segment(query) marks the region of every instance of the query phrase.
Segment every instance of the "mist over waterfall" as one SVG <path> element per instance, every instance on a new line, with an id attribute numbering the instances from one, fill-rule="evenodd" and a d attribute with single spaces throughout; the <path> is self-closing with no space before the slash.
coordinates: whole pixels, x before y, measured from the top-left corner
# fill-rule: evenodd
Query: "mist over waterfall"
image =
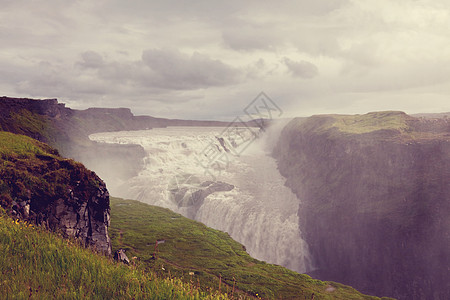
<path id="1" fill-rule="evenodd" d="M 138 200 L 150 204 L 165 207 L 213 228 L 227 232 L 235 239 L 245 246 L 250 255 L 258 259 L 281 265 L 298 272 L 305 272 L 312 269 L 308 247 L 302 237 L 297 214 L 299 201 L 289 188 L 284 186 L 285 179 L 278 172 L 275 160 L 270 156 L 273 146 L 274 133 L 270 131 L 261 133 L 244 149 L 226 161 L 226 167 L 219 170 L 214 177 L 198 161 L 209 154 L 205 150 L 213 148 L 222 153 L 234 153 L 220 138 L 223 128 L 203 127 L 169 127 L 149 130 L 101 133 L 90 135 L 91 140 L 104 143 L 135 144 L 141 145 L 145 150 L 147 155 L 144 160 L 144 169 L 137 176 L 126 181 L 108 186 L 113 195 L 125 198 Z M 243 133 L 247 135 L 255 134 L 260 129 L 255 129 Z"/>

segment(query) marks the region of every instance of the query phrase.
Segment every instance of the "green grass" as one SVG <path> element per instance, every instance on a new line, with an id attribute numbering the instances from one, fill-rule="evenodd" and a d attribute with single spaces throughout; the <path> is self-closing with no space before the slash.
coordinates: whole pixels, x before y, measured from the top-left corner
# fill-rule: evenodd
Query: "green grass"
<path id="1" fill-rule="evenodd" d="M 56 234 L 20 221 L 14 220 L 0 213 L 0 266 L 0 291 L 1 299 L 228 299 L 226 295 L 222 295 L 216 292 L 205 292 L 190 284 L 184 283 L 178 279 L 157 276 L 154 272 L 145 271 L 139 265 L 130 267 L 116 263 L 109 258 L 94 253 L 78 245 L 76 241 L 64 239 Z"/>
<path id="2" fill-rule="evenodd" d="M 201 223 L 185 218 L 167 209 L 149 205 L 136 201 L 111 198 L 111 223 L 110 234 L 112 239 L 113 251 L 123 247 L 130 258 L 134 256 L 149 270 L 164 276 L 170 274 L 187 281 L 198 282 L 199 286 L 204 289 L 212 288 L 218 290 L 220 281 L 222 292 L 232 293 L 235 287 L 234 296 L 238 290 L 253 296 L 271 299 L 312 299 L 312 294 L 317 299 L 379 299 L 364 295 L 350 287 L 338 283 L 315 280 L 308 276 L 294 272 L 280 266 L 264 263 L 249 256 L 242 245 L 233 240 L 228 234 L 207 227 Z M 157 240 L 166 240 L 159 245 L 155 254 L 155 244 Z"/>
<path id="3" fill-rule="evenodd" d="M 9 158 L 20 157 L 27 157 L 33 154 L 55 156 L 58 152 L 47 145 L 36 140 L 23 135 L 13 134 L 14 133 L 4 132 L 0 131 L 0 154 L 3 159 Z"/>
<path id="4" fill-rule="evenodd" d="M 31 111 L 23 109 L 18 112 L 13 112 L 10 114 L 11 120 L 10 124 L 14 124 L 14 129 L 19 133 L 25 134 L 29 136 L 38 135 L 48 139 L 50 134 L 49 129 L 49 120 L 44 116 L 40 115 L 36 113 L 32 113 Z"/>
<path id="5" fill-rule="evenodd" d="M 404 112 L 387 111 L 385 112 L 374 112 L 363 115 L 336 115 L 334 116 L 336 120 L 333 125 L 335 127 L 344 132 L 358 134 L 367 133 L 379 130 L 392 130 L 409 131 L 410 127 L 406 121 L 410 118 Z"/>
<path id="6" fill-rule="evenodd" d="M 60 128 L 57 128 L 55 120 L 50 117 L 36 113 L 26 109 L 23 109 L 15 111 L 10 111 L 8 118 L 0 118 L 0 129 L 7 131 L 28 136 L 50 144 L 54 147 L 59 148 L 61 140 L 63 140 L 64 135 Z"/>
<path id="7" fill-rule="evenodd" d="M 329 115 L 316 115 L 305 119 L 299 118 L 292 120 L 286 127 L 286 129 L 302 133 L 326 134 L 330 136 L 338 135 L 342 137 L 342 133 L 347 134 L 365 134 L 378 131 L 387 130 L 392 130 L 407 135 L 413 130 L 410 125 L 411 117 L 402 112 L 392 111 L 385 111 L 383 112 L 373 112 L 362 115 L 339 115 L 335 114 Z"/>

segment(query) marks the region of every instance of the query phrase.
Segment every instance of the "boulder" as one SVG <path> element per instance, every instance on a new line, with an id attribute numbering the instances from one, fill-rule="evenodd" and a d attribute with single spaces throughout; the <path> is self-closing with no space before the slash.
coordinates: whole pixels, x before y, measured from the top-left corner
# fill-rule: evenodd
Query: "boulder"
<path id="1" fill-rule="evenodd" d="M 124 249 L 118 249 L 114 254 L 114 259 L 119 262 L 121 262 L 128 265 L 130 264 L 130 261 L 126 254 Z"/>

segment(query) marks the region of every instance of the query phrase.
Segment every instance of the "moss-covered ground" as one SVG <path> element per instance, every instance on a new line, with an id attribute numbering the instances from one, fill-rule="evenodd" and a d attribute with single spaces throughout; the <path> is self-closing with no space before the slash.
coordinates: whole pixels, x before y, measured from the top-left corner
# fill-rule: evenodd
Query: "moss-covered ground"
<path id="1" fill-rule="evenodd" d="M 306 275 L 297 273 L 280 266 L 265 263 L 249 256 L 242 245 L 235 241 L 226 233 L 206 227 L 204 224 L 188 219 L 167 209 L 149 205 L 136 201 L 111 198 L 111 225 L 110 232 L 114 250 L 121 248 L 125 249 L 129 259 L 133 257 L 145 265 L 147 269 L 162 276 L 175 276 L 185 281 L 197 283 L 199 287 L 206 290 L 215 289 L 233 295 L 245 293 L 257 297 L 272 299 L 379 299 L 375 297 L 365 296 L 352 288 L 338 283 L 315 280 Z M 157 241 L 165 241 L 161 243 L 156 247 Z"/>

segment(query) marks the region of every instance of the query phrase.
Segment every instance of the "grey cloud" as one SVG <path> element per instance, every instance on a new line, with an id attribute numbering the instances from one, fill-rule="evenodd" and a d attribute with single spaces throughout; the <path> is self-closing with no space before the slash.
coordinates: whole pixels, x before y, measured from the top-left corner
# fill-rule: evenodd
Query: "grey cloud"
<path id="1" fill-rule="evenodd" d="M 255 3 L 251 6 L 246 1 L 236 15 L 232 15 L 225 19 L 227 23 L 222 25 L 222 39 L 225 45 L 234 50 L 241 51 L 266 50 L 274 52 L 279 50 L 283 50 L 290 46 L 296 47 L 299 51 L 314 55 L 339 56 L 341 51 L 338 39 L 345 33 L 345 29 L 333 13 L 349 7 L 347 0 L 342 1 L 290 1 Z M 252 11 L 256 16 L 261 15 L 260 17 L 252 17 Z"/>
<path id="2" fill-rule="evenodd" d="M 169 20 L 168 16 L 176 15 L 179 17 L 188 19 L 193 18 L 208 18 L 212 21 L 221 21 L 229 17 L 230 15 L 249 12 L 267 11 L 275 13 L 284 13 L 300 15 L 324 15 L 342 7 L 348 4 L 349 0 L 317 0 L 313 1 L 307 0 L 296 0 L 290 1 L 286 0 L 280 1 L 267 1 L 251 0 L 243 1 L 239 0 L 219 1 L 202 0 L 192 1 L 177 1 L 155 0 L 150 1 L 144 0 L 134 0 L 132 4 L 119 0 L 104 1 L 99 7 L 99 11 L 105 12 L 120 17 L 131 15 L 139 17 L 149 17 Z"/>
<path id="3" fill-rule="evenodd" d="M 143 63 L 153 71 L 161 87 L 180 89 L 187 89 L 206 88 L 212 86 L 221 86 L 236 83 L 239 75 L 239 71 L 229 66 L 218 60 L 212 59 L 205 55 L 195 52 L 190 56 L 177 51 L 157 49 L 145 50 L 142 56 Z"/>
<path id="4" fill-rule="evenodd" d="M 291 32 L 290 35 L 289 40 L 300 52 L 307 53 L 310 55 L 316 56 L 320 55 L 330 57 L 335 57 L 342 56 L 343 51 L 339 43 L 338 38 L 343 34 L 341 30 L 330 25 L 330 28 L 295 28 L 295 31 Z"/>
<path id="5" fill-rule="evenodd" d="M 117 85 L 123 85 L 129 82 L 138 82 L 146 76 L 141 62 L 135 61 L 126 61 L 122 62 L 114 61 L 106 61 L 98 71 L 98 77 L 104 80 Z"/>
<path id="6" fill-rule="evenodd" d="M 102 67 L 104 64 L 103 57 L 99 54 L 97 52 L 91 51 L 87 51 L 81 54 L 82 61 L 78 62 L 78 66 L 79 65 L 85 68 L 92 68 L 96 69 Z"/>
<path id="7" fill-rule="evenodd" d="M 128 91 L 132 89 L 131 93 L 135 93 L 139 91 L 146 93 L 161 90 L 189 90 L 202 89 L 211 87 L 232 85 L 238 82 L 240 78 L 241 71 L 230 66 L 220 61 L 194 51 L 193 55 L 188 55 L 176 50 L 160 49 L 150 49 L 143 51 L 141 60 L 105 60 L 99 53 L 91 51 L 86 51 L 81 54 L 81 59 L 75 65 L 80 67 L 80 77 L 91 77 L 93 81 L 100 80 L 105 84 L 99 86 L 106 86 L 108 83 L 116 87 L 120 87 Z"/>
<path id="8" fill-rule="evenodd" d="M 193 91 L 207 88 L 233 85 L 239 81 L 242 72 L 208 56 L 195 52 L 191 56 L 174 50 L 151 49 L 144 51 L 140 60 L 108 60 L 97 52 L 91 51 L 82 52 L 73 66 L 43 61 L 25 66 L 10 64 L 7 69 L 0 70 L 0 75 L 13 72 L 14 78 L 10 84 L 14 84 L 17 92 L 35 97 L 56 97 L 76 99 L 109 98 L 129 97 L 136 99 L 151 97 L 158 99 L 164 94 L 168 95 L 175 91 Z M 186 100 L 179 96 L 169 101 L 175 103 Z"/>
<path id="9" fill-rule="evenodd" d="M 260 58 L 255 62 L 249 65 L 246 70 L 246 74 L 248 78 L 256 79 L 262 77 L 268 73 L 267 66 L 267 65 L 264 59 Z"/>
<path id="10" fill-rule="evenodd" d="M 307 78 L 313 78 L 317 76 L 318 74 L 318 70 L 317 66 L 309 62 L 303 60 L 298 62 L 292 60 L 288 58 L 284 58 L 284 62 L 291 74 L 296 77 Z"/>
<path id="11" fill-rule="evenodd" d="M 15 88 L 17 92 L 27 94 L 35 97 L 39 97 L 51 94 L 55 95 L 54 97 L 70 94 L 70 85 L 67 84 L 70 80 L 70 75 L 62 70 L 59 66 L 55 66 L 47 61 L 41 61 L 41 62 L 24 67 L 16 67 L 17 72 L 21 75 L 21 79 L 15 83 Z"/>
<path id="12" fill-rule="evenodd" d="M 327 14 L 336 10 L 350 3 L 350 1 L 346 0 L 336 0 L 332 1 L 326 0 L 321 0 L 311 1 L 305 0 L 302 7 L 305 13 L 310 14 L 318 15 L 322 15 Z"/>
<path id="13" fill-rule="evenodd" d="M 9 84 L 14 94 L 39 98 L 45 98 L 76 99 L 80 101 L 89 100 L 110 94 L 123 95 L 123 87 L 98 77 L 96 74 L 81 72 L 71 65 L 60 64 L 47 61 L 42 61 L 25 65 L 0 63 L 0 77 L 9 77 Z M 5 79 L 1 82 L 7 82 Z M 87 69 L 80 69 L 88 71 Z"/>
<path id="14" fill-rule="evenodd" d="M 274 14 L 275 15 L 282 14 L 288 16 L 304 17 L 305 16 L 323 16 L 348 5 L 351 2 L 347 0 L 317 0 L 313 1 L 307 0 L 285 1 L 260 1 L 254 0 L 252 1 L 245 1 L 245 4 L 241 5 L 241 8 L 244 7 L 249 11 L 256 11 L 254 12 L 262 11 Z"/>
<path id="15" fill-rule="evenodd" d="M 177 1 L 155 0 L 150 1 L 146 0 L 134 0 L 132 4 L 120 0 L 104 1 L 95 9 L 106 22 L 117 22 L 117 20 L 129 20 L 128 16 L 133 16 L 139 19 L 146 19 L 152 22 L 157 22 L 172 23 L 182 19 L 183 21 L 197 19 L 207 20 L 211 23 L 220 23 L 229 15 L 237 11 L 241 6 L 240 1 L 234 0 L 225 2 L 219 1 L 202 0 L 194 1 Z M 105 16 L 114 16 L 113 20 Z"/>
<path id="16" fill-rule="evenodd" d="M 139 0 L 126 2 L 121 0 L 95 1 L 82 0 L 66 2 L 55 0 L 29 2 L 25 0 L 0 1 L 2 5 L 0 12 L 0 87 L 4 92 L 19 96 L 54 97 L 81 106 L 130 106 L 137 109 L 136 113 L 170 112 L 170 117 L 205 117 L 234 114 L 243 99 L 250 99 L 263 89 L 279 101 L 312 113 L 319 113 L 325 108 L 333 111 L 342 102 L 342 112 L 359 96 L 347 97 L 355 93 L 374 99 L 381 95 L 387 99 L 393 94 L 404 96 L 403 92 L 421 90 L 427 98 L 427 103 L 437 103 L 448 111 L 449 68 L 450 54 L 441 50 L 450 47 L 448 36 L 448 6 L 444 0 L 438 0 L 429 5 L 409 1 L 374 3 L 340 0 L 225 1 L 187 1 Z M 436 84 L 445 92 L 436 96 Z M 371 110 L 376 110 L 378 101 L 373 100 Z M 304 56 L 306 61 L 300 61 L 299 54 Z M 318 67 L 315 61 L 320 62 L 320 78 Z"/>
<path id="17" fill-rule="evenodd" d="M 268 24 L 262 25 L 252 24 L 240 21 L 224 30 L 222 34 L 222 38 L 226 46 L 234 50 L 242 51 L 243 50 L 247 51 L 252 50 L 274 50 L 283 44 L 282 38 L 277 33 L 272 26 Z"/>

